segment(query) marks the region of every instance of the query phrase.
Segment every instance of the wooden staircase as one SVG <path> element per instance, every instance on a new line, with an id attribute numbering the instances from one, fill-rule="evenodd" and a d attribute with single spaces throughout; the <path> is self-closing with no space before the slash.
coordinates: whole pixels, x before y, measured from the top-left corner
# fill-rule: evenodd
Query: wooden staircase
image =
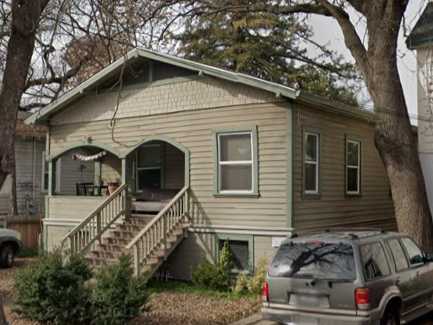
<path id="1" fill-rule="evenodd" d="M 93 212 L 71 231 L 66 235 L 62 242 L 62 249 L 69 254 L 84 254 L 91 265 L 95 267 L 115 263 L 121 255 L 131 255 L 135 275 L 143 274 L 149 278 L 155 273 L 181 241 L 187 236 L 187 230 L 189 226 L 189 189 L 185 187 L 156 215 L 130 214 L 128 195 L 126 185 L 122 185 Z"/>

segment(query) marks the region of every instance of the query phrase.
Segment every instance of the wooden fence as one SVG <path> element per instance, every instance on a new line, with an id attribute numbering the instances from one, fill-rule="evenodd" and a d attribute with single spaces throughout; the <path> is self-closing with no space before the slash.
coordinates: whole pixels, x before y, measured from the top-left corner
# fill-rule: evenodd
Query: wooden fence
<path id="1" fill-rule="evenodd" d="M 7 222 L 7 228 L 15 230 L 20 233 L 23 244 L 24 247 L 32 249 L 38 249 L 39 245 L 39 237 L 42 231 L 41 221 L 40 218 L 37 218 L 34 216 L 29 217 L 25 216 L 15 216 L 12 218 L 8 217 Z"/>

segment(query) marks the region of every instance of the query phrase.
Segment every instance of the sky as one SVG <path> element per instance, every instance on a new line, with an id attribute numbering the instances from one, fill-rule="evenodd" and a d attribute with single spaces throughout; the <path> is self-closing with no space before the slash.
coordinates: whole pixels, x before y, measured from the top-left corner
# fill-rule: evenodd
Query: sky
<path id="1" fill-rule="evenodd" d="M 413 123 L 416 123 L 417 109 L 417 87 L 416 64 L 416 52 L 410 50 L 406 47 L 404 33 L 401 31 L 399 42 L 399 70 L 404 90 L 409 112 Z M 311 21 L 314 33 L 314 40 L 328 44 L 330 48 L 334 49 L 349 59 L 353 60 L 352 56 L 345 46 L 342 33 L 337 23 L 331 18 L 316 16 L 311 16 Z M 429 0 L 411 0 L 407 9 L 405 17 L 408 28 L 408 33 L 413 28 L 423 11 Z M 358 24 L 357 29 L 359 34 L 362 38 L 364 34 L 364 26 Z M 355 15 L 351 15 L 352 21 L 356 21 Z"/>

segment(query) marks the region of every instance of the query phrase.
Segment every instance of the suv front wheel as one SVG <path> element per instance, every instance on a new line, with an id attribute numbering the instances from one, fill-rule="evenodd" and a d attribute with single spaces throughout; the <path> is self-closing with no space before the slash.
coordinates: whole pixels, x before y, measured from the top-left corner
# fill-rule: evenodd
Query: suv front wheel
<path id="1" fill-rule="evenodd" d="M 380 324 L 383 325 L 400 325 L 400 319 L 399 310 L 395 308 L 387 308 L 383 317 Z"/>
<path id="2" fill-rule="evenodd" d="M 8 268 L 12 267 L 14 263 L 15 255 L 15 251 L 12 246 L 8 245 L 7 245 L 0 248 L 0 266 Z"/>

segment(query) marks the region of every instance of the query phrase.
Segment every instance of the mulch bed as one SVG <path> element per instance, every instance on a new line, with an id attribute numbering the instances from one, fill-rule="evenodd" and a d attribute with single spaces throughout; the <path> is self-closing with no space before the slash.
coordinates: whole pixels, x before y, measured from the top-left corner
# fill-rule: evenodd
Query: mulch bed
<path id="1" fill-rule="evenodd" d="M 149 311 L 130 323 L 134 325 L 144 324 L 149 325 L 201 325 L 212 324 L 219 325 L 228 324 L 259 311 L 260 302 L 250 298 L 230 299 L 219 297 L 215 297 L 204 294 L 191 293 L 168 292 L 160 292 L 151 294 L 147 310 Z M 8 321 L 12 325 L 36 325 L 39 323 L 20 318 L 16 313 L 11 310 L 14 297 L 14 277 L 17 269 L 25 266 L 35 260 L 34 258 L 22 258 L 16 260 L 16 266 L 10 269 L 0 269 L 0 293 L 5 301 L 5 310 Z"/>

